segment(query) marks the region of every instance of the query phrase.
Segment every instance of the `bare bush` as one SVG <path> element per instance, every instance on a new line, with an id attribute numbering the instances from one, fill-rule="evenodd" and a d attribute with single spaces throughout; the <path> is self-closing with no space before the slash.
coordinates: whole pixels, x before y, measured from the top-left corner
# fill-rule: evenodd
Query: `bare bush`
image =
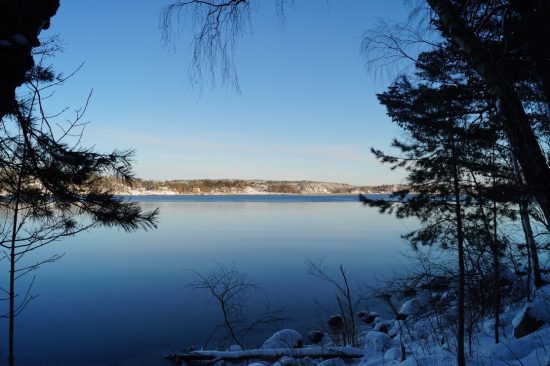
<path id="1" fill-rule="evenodd" d="M 214 328 L 205 343 L 204 348 L 216 337 L 220 337 L 220 345 L 227 346 L 224 342 L 237 343 L 243 350 L 254 334 L 258 335 L 276 326 L 280 326 L 289 316 L 282 304 L 273 308 L 267 296 L 261 292 L 259 285 L 251 280 L 248 275 L 238 271 L 233 264 L 229 267 L 218 263 L 214 269 L 205 275 L 197 271 L 192 271 L 197 277 L 197 281 L 188 285 L 191 289 L 206 291 L 214 302 L 218 305 L 222 315 L 222 320 Z M 254 315 L 251 305 L 260 305 L 263 309 Z M 264 301 L 253 301 L 254 299 L 263 297 Z"/>

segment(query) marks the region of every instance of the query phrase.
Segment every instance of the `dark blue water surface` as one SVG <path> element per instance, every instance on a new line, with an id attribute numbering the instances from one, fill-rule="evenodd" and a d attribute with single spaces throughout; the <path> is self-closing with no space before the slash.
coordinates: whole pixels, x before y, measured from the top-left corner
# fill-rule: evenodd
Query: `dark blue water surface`
<path id="1" fill-rule="evenodd" d="M 262 286 L 273 302 L 284 303 L 293 316 L 284 326 L 306 331 L 316 327 L 318 308 L 315 302 L 334 309 L 334 291 L 329 285 L 307 274 L 305 261 L 323 259 L 330 273 L 336 275 L 339 264 L 344 266 L 353 282 L 374 285 L 377 278 L 389 273 L 389 268 L 401 260 L 397 252 L 407 247 L 399 236 L 415 227 L 413 220 L 399 220 L 362 205 L 356 196 L 255 195 L 251 196 L 153 196 L 128 198 L 140 202 L 145 210 L 160 209 L 159 229 L 128 234 L 120 230 L 96 229 L 50 245 L 30 255 L 28 262 L 36 261 L 56 253 L 66 254 L 55 263 L 45 265 L 37 271 L 32 293 L 38 295 L 16 320 L 16 353 L 21 365 L 167 365 L 158 355 L 175 350 L 180 350 L 192 344 L 200 346 L 220 318 L 218 309 L 200 292 L 192 292 L 185 286 L 197 277 L 191 270 L 207 273 L 219 263 L 237 268 Z M 1 320 L 1 357 L 6 358 L 7 320 Z M 17 282 L 22 296 L 28 280 Z M 250 305 L 253 309 L 257 299 L 253 298 Z"/>
<path id="2" fill-rule="evenodd" d="M 138 202 L 271 202 L 275 203 L 280 202 L 300 202 L 304 203 L 309 202 L 358 202 L 358 195 L 305 195 L 281 194 L 267 195 L 262 195 L 176 195 L 178 196 L 170 195 L 132 196 L 126 197 L 130 200 Z M 373 195 L 372 197 L 383 199 L 389 198 L 389 195 Z"/>

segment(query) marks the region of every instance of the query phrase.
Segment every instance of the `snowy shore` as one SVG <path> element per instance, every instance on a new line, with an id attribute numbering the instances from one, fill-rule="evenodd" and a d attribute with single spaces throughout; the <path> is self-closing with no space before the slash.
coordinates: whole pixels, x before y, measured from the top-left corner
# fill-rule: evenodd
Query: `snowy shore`
<path id="1" fill-rule="evenodd" d="M 429 366 L 456 365 L 456 339 L 454 335 L 456 318 L 451 314 L 427 314 L 428 303 L 433 297 L 433 291 L 418 291 L 413 297 L 402 299 L 398 312 L 393 319 L 385 319 L 374 313 L 362 313 L 360 318 L 362 322 L 359 328 L 359 340 L 355 347 L 335 342 L 333 336 L 328 333 L 316 334 L 314 340 L 310 332 L 309 340 L 294 330 L 288 329 L 277 332 L 259 348 L 246 350 L 234 345 L 224 351 L 201 350 L 163 356 L 177 364 L 183 363 L 191 365 L 207 361 L 211 364 L 222 365 L 241 365 L 245 363 L 256 366 L 342 366 L 346 365 L 369 366 Z M 550 364 L 550 284 L 535 291 L 534 299 L 515 309 L 509 309 L 501 314 L 499 327 L 500 343 L 494 343 L 495 323 L 493 319 L 482 319 L 469 339 L 465 340 L 467 365 L 474 366 L 546 366 Z"/>

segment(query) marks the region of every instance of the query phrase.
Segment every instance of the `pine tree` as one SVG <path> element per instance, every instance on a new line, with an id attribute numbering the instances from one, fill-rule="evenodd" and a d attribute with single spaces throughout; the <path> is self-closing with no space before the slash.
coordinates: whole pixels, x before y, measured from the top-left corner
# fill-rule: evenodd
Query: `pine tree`
<path id="1" fill-rule="evenodd" d="M 26 78 L 30 94 L 20 94 L 15 110 L 1 119 L 0 138 L 0 207 L 6 219 L 0 233 L 0 244 L 9 254 L 9 284 L 7 289 L 9 304 L 9 343 L 8 356 L 10 366 L 15 364 L 14 336 L 16 315 L 21 312 L 32 298 L 29 288 L 22 300 L 17 304 L 16 280 L 38 268 L 41 264 L 57 260 L 59 256 L 54 256 L 21 266 L 21 259 L 40 248 L 64 237 L 71 236 L 90 228 L 98 226 L 117 227 L 127 231 L 156 227 L 157 210 L 150 212 L 143 212 L 139 204 L 127 201 L 105 188 L 101 183 L 101 176 L 110 175 L 131 184 L 133 177 L 131 162 L 132 151 L 116 151 L 104 154 L 80 146 L 83 110 L 77 113 L 75 120 L 66 123 L 60 131 L 43 110 L 42 90 L 64 81 L 49 68 L 38 65 L 31 69 Z"/>
<path id="2" fill-rule="evenodd" d="M 419 58 L 419 64 L 423 65 L 417 69 L 415 84 L 403 77 L 394 82 L 386 92 L 379 95 L 380 102 L 387 107 L 388 114 L 406 133 L 406 141 L 393 140 L 393 147 L 399 150 L 398 156 L 389 156 L 377 150 L 372 150 L 382 162 L 393 164 L 393 168 L 403 168 L 407 170 L 410 189 L 395 194 L 399 204 L 393 202 L 364 199 L 367 204 L 379 207 L 383 211 L 395 212 L 398 217 L 415 216 L 420 218 L 422 224 L 421 228 L 404 236 L 415 246 L 437 244 L 446 249 L 453 248 L 457 251 L 458 285 L 457 363 L 464 366 L 464 330 L 467 275 L 473 276 L 476 265 L 467 266 L 467 262 L 475 251 L 478 257 L 488 254 L 492 259 L 491 273 L 496 284 L 500 283 L 500 262 L 505 243 L 498 235 L 498 217 L 514 215 L 510 207 L 515 197 L 512 171 L 505 157 L 509 152 L 497 123 L 497 113 L 492 99 L 483 92 L 482 83 L 450 48 L 443 48 L 437 51 L 423 53 Z M 500 293 L 498 287 L 492 294 L 493 312 L 497 325 L 501 306 Z M 495 333 L 495 342 L 499 340 L 498 327 Z"/>

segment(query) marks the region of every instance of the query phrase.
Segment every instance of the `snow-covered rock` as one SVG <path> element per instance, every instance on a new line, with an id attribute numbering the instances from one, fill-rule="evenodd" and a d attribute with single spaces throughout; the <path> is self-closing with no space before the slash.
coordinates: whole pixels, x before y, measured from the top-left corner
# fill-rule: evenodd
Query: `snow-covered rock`
<path id="1" fill-rule="evenodd" d="M 312 331 L 308 333 L 308 338 L 311 343 L 323 346 L 333 346 L 334 342 L 332 338 L 328 333 L 321 331 Z"/>
<path id="2" fill-rule="evenodd" d="M 404 302 L 399 311 L 399 313 L 408 316 L 414 316 L 420 314 L 423 308 L 420 302 L 420 301 L 415 298 L 414 298 Z"/>
<path id="3" fill-rule="evenodd" d="M 393 327 L 394 323 L 393 321 L 387 321 L 379 319 L 378 318 L 374 327 L 374 330 L 379 332 L 388 333 L 391 328 Z"/>
<path id="4" fill-rule="evenodd" d="M 333 358 L 331 359 L 327 359 L 317 364 L 317 366 L 343 366 L 347 364 L 341 359 L 339 358 Z"/>
<path id="5" fill-rule="evenodd" d="M 261 348 L 265 349 L 290 348 L 301 348 L 303 345 L 303 341 L 302 337 L 300 333 L 292 329 L 284 329 L 273 334 L 269 339 L 265 341 Z"/>
<path id="6" fill-rule="evenodd" d="M 550 324 L 550 284 L 536 290 L 534 300 L 524 306 L 520 312 L 515 317 L 512 322 L 514 329 L 514 336 L 517 338 L 521 338 L 529 334 L 534 332 L 542 327 L 546 324 Z"/>
<path id="7" fill-rule="evenodd" d="M 273 366 L 297 366 L 298 364 L 297 360 L 293 358 L 288 356 L 285 356 L 283 357 L 273 364 Z"/>
<path id="8" fill-rule="evenodd" d="M 367 324 L 372 324 L 379 315 L 375 312 L 374 312 L 361 311 L 357 313 L 357 317 Z"/>
<path id="9" fill-rule="evenodd" d="M 391 338 L 385 333 L 377 331 L 369 331 L 366 336 L 365 353 L 365 357 L 370 356 L 374 356 L 385 351 L 390 348 L 391 344 Z"/>
<path id="10" fill-rule="evenodd" d="M 384 360 L 393 361 L 399 361 L 401 358 L 401 351 L 400 347 L 392 347 L 385 352 L 384 356 Z"/>
<path id="11" fill-rule="evenodd" d="M 344 326 L 344 321 L 343 317 L 339 314 L 333 314 L 335 315 L 331 315 L 331 316 L 327 322 L 329 326 L 332 330 L 339 330 L 343 328 Z"/>
<path id="12" fill-rule="evenodd" d="M 239 345 L 230 345 L 227 350 L 227 351 L 234 352 L 243 351 L 243 348 Z"/>
<path id="13" fill-rule="evenodd" d="M 389 336 L 393 338 L 394 337 L 399 333 L 403 326 L 403 322 L 395 321 L 394 321 L 392 326 L 390 328 L 387 333 Z"/>

